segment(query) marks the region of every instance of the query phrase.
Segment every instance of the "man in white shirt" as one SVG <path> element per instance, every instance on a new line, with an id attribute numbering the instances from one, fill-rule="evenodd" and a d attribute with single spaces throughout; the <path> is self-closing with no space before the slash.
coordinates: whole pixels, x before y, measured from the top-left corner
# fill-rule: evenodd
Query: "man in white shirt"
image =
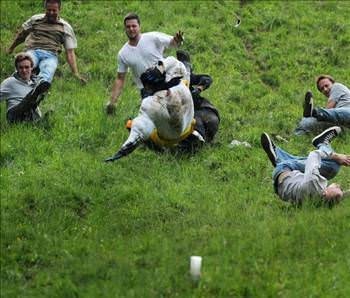
<path id="1" fill-rule="evenodd" d="M 126 34 L 128 37 L 128 41 L 118 53 L 118 65 L 117 76 L 113 85 L 111 95 L 106 107 L 107 114 L 114 114 L 115 112 L 117 102 L 124 85 L 127 72 L 129 68 L 131 69 L 134 81 L 138 89 L 140 89 L 142 99 L 148 95 L 144 89 L 140 78 L 141 74 L 151 67 L 155 65 L 158 61 L 163 59 L 163 53 L 166 48 L 173 47 L 177 47 L 183 42 L 183 33 L 180 31 L 173 36 L 158 32 L 141 33 L 140 19 L 135 13 L 128 13 L 124 19 L 124 25 Z"/>

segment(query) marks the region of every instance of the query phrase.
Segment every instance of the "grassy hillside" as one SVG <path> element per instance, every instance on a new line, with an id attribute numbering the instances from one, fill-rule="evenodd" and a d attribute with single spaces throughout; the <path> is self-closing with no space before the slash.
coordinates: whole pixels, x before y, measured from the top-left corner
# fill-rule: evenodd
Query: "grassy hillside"
<path id="1" fill-rule="evenodd" d="M 260 146 L 261 131 L 284 137 L 288 142 L 275 142 L 293 153 L 303 155 L 312 150 L 311 135 L 296 137 L 292 132 L 301 116 L 304 93 L 309 89 L 313 91 L 317 105 L 324 105 L 325 99 L 316 89 L 314 81 L 318 74 L 327 72 L 346 85 L 350 85 L 350 2 L 346 1 L 142 1 L 63 1 L 61 16 L 72 24 L 78 39 L 77 57 L 80 70 L 90 81 L 83 87 L 72 76 L 62 53 L 52 88 L 42 106 L 42 111 L 55 110 L 48 121 L 35 125 L 23 124 L 9 126 L 6 122 L 4 102 L 0 104 L 1 155 L 1 296 L 6 297 L 350 297 L 350 199 L 330 209 L 310 202 L 298 208 L 280 201 L 273 192 L 271 177 L 272 167 Z M 141 147 L 128 157 L 112 164 L 102 163 L 103 159 L 115 152 L 126 138 L 125 120 L 138 112 L 139 96 L 129 77 L 115 117 L 107 117 L 103 112 L 116 72 L 116 54 L 126 40 L 122 20 L 128 11 L 136 11 L 141 17 L 143 31 L 159 31 L 172 34 L 181 28 L 185 33 L 184 49 L 191 53 L 195 71 L 212 75 L 214 83 L 204 94 L 220 109 L 222 122 L 215 143 L 193 156 L 171 153 L 159 154 Z M 43 11 L 40 1 L 1 1 L 1 38 L 0 47 L 1 81 L 13 72 L 13 57 L 4 52 L 13 39 L 17 27 L 32 15 Z M 189 259 L 191 255 L 203 256 L 202 279 L 196 288 L 189 279 Z M 334 149 L 350 154 L 350 135 L 348 131 L 334 141 Z M 335 180 L 350 189 L 350 169 L 344 167 Z M 232 139 L 249 142 L 253 147 L 228 147 Z M 236 13 L 243 21 L 239 27 L 234 27 Z M 176 50 L 169 50 L 166 55 L 174 55 Z"/>

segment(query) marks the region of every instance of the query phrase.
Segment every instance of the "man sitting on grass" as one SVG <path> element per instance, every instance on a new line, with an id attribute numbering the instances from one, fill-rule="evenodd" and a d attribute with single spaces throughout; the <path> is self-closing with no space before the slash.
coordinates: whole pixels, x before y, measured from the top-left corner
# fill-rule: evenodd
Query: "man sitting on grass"
<path id="1" fill-rule="evenodd" d="M 9 123 L 25 121 L 35 121 L 41 119 L 41 113 L 38 106 L 42 100 L 44 96 L 43 94 L 49 89 L 50 85 L 48 82 L 42 81 L 37 85 L 37 77 L 32 75 L 33 67 L 33 62 L 31 56 L 26 53 L 18 53 L 15 58 L 15 67 L 17 71 L 10 77 L 3 81 L 0 86 L 0 100 L 7 100 L 7 119 Z"/>
<path id="2" fill-rule="evenodd" d="M 347 195 L 349 195 L 350 190 L 344 192 L 338 184 L 333 183 L 328 186 L 328 180 L 333 178 L 339 171 L 341 165 L 346 166 L 350 166 L 350 155 L 335 153 L 332 149 L 330 145 L 331 140 L 337 136 L 341 131 L 340 127 L 335 126 L 326 130 L 312 140 L 312 144 L 318 149 L 309 153 L 308 157 L 302 157 L 294 156 L 284 151 L 273 143 L 268 134 L 264 133 L 261 136 L 261 144 L 274 167 L 273 178 L 275 191 L 282 200 L 294 203 L 302 203 L 303 200 L 310 198 L 319 198 L 328 203 L 334 203 L 338 202 Z"/>
<path id="3" fill-rule="evenodd" d="M 342 84 L 337 82 L 329 75 L 322 75 L 317 78 L 316 83 L 318 90 L 326 96 L 328 100 L 325 108 L 314 108 L 313 101 L 313 96 L 310 90 L 305 94 L 303 117 L 295 131 L 298 135 L 308 132 L 319 131 L 335 125 L 347 127 L 350 127 L 350 92 L 349 88 Z"/>

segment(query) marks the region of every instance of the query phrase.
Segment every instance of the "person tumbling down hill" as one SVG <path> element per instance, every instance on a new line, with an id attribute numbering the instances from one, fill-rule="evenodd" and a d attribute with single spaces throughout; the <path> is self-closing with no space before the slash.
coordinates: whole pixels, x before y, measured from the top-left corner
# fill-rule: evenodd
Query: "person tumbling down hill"
<path id="1" fill-rule="evenodd" d="M 185 139 L 191 137 L 195 140 L 201 141 L 194 129 L 195 122 L 194 118 L 194 107 L 190 91 L 188 87 L 188 81 L 182 78 L 188 74 L 184 65 L 173 57 L 168 57 L 142 74 L 140 78 L 145 89 L 151 95 L 143 99 L 138 116 L 132 120 L 130 133 L 128 138 L 119 151 L 113 156 L 104 160 L 107 162 L 116 160 L 131 153 L 143 142 L 151 142 L 158 147 L 170 147 L 175 146 Z"/>
<path id="2" fill-rule="evenodd" d="M 319 198 L 328 203 L 336 203 L 346 196 L 349 196 L 350 190 L 343 191 L 339 185 L 335 183 L 328 185 L 328 180 L 332 179 L 339 171 L 341 166 L 350 166 L 350 155 L 341 154 L 334 152 L 329 143 L 342 131 L 340 127 L 335 126 L 326 130 L 312 140 L 312 144 L 316 147 L 316 150 L 310 152 L 308 157 L 303 157 L 293 156 L 275 145 L 267 133 L 261 134 L 261 144 L 274 167 L 273 178 L 275 191 L 282 200 L 294 203 L 300 203 L 309 198 Z"/>
<path id="3" fill-rule="evenodd" d="M 313 94 L 309 90 L 305 95 L 303 117 L 299 123 L 295 131 L 297 135 L 303 134 L 309 132 L 318 132 L 335 125 L 346 127 L 350 128 L 350 91 L 348 87 L 335 81 L 330 75 L 320 75 L 316 80 L 316 84 L 319 91 L 327 97 L 327 103 L 325 108 L 314 107 L 313 100 Z"/>

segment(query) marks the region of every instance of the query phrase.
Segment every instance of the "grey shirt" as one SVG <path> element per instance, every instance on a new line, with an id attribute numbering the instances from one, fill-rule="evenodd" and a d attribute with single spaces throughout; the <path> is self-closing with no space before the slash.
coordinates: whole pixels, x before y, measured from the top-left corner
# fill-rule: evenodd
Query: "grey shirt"
<path id="1" fill-rule="evenodd" d="M 336 104 L 335 108 L 342 108 L 346 107 L 350 108 L 350 90 L 344 85 L 340 83 L 334 83 L 331 89 L 329 99 L 330 100 L 334 101 Z"/>
<path id="2" fill-rule="evenodd" d="M 320 174 L 319 170 L 321 162 L 321 158 L 322 154 L 326 154 L 318 150 L 311 151 L 306 161 L 304 173 L 298 170 L 295 170 L 288 172 L 287 176 L 278 186 L 278 194 L 284 201 L 300 202 L 304 199 L 311 197 L 322 197 L 323 192 L 327 186 L 328 180 Z"/>
<path id="3" fill-rule="evenodd" d="M 33 76 L 31 80 L 27 81 L 22 80 L 16 72 L 12 76 L 6 79 L 1 83 L 0 88 L 0 101 L 7 100 L 7 112 L 13 107 L 20 103 L 23 99 L 29 92 L 33 90 L 35 83 L 36 78 Z"/>

